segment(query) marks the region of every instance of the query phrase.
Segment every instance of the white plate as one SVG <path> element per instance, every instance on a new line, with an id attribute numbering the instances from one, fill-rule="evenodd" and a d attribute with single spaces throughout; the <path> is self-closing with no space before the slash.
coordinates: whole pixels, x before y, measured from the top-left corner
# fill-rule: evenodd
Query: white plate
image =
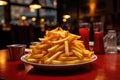
<path id="1" fill-rule="evenodd" d="M 34 63 L 26 61 L 26 59 L 25 58 L 29 56 L 30 56 L 30 54 L 26 54 L 22 56 L 21 59 L 23 62 L 31 65 L 35 67 L 37 67 L 47 69 L 59 69 L 57 68 L 62 69 L 69 68 L 78 67 L 79 67 L 85 64 L 88 64 L 96 60 L 97 58 L 97 56 L 95 55 L 92 56 L 92 60 L 88 62 L 79 63 L 75 64 L 42 64 Z"/>

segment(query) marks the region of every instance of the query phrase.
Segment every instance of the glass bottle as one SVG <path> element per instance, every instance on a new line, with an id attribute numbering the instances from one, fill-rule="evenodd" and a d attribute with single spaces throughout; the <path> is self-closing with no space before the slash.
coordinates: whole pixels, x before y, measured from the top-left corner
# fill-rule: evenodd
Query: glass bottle
<path id="1" fill-rule="evenodd" d="M 112 54 L 117 53 L 117 42 L 116 31 L 114 30 L 108 30 L 108 32 L 104 39 L 105 43 L 105 53 L 111 53 Z"/>

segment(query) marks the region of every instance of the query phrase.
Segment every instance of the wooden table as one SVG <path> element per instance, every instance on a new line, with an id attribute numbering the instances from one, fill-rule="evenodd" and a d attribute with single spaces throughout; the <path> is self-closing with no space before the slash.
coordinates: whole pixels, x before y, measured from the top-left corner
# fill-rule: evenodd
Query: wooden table
<path id="1" fill-rule="evenodd" d="M 97 54 L 98 58 L 97 60 L 93 62 L 88 65 L 86 65 L 83 67 L 78 68 L 74 69 L 66 70 L 68 69 L 62 70 L 50 70 L 38 69 L 34 68 L 30 65 L 25 65 L 21 60 L 15 61 L 8 61 L 8 51 L 6 50 L 0 50 L 0 78 L 2 78 L 6 80 L 120 80 L 120 55 L 119 53 L 115 55 L 105 54 Z"/>

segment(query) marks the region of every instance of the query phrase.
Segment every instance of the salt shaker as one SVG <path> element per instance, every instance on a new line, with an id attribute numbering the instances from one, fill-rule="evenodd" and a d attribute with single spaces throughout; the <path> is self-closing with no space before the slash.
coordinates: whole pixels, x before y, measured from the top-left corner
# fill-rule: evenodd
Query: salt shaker
<path id="1" fill-rule="evenodd" d="M 117 42 L 116 31 L 114 30 L 108 30 L 108 34 L 106 36 L 104 40 L 105 42 L 105 53 L 111 53 L 112 54 L 117 53 Z"/>

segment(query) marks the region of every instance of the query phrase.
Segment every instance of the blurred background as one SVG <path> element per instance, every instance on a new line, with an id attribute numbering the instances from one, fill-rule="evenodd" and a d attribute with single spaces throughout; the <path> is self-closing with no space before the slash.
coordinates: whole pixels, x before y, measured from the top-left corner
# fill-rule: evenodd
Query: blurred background
<path id="1" fill-rule="evenodd" d="M 104 34 L 106 34 L 108 29 L 115 29 L 119 38 L 118 39 L 119 44 L 120 42 L 120 18 L 120 0 L 0 0 L 0 49 L 2 49 L 6 48 L 6 45 L 11 44 L 26 44 L 28 48 L 30 44 L 30 42 L 40 41 L 37 39 L 40 37 L 44 37 L 45 31 L 53 29 L 59 26 L 65 29 L 70 31 L 71 33 L 79 35 L 78 28 L 79 28 L 79 24 L 83 22 L 87 22 L 91 23 L 100 21 L 104 23 Z M 38 4 L 40 5 L 39 8 L 30 7 L 31 4 Z M 93 32 L 91 29 L 91 35 L 90 39 L 92 42 L 93 38 Z M 1 1 L 6 1 L 7 3 L 3 5 Z"/>

